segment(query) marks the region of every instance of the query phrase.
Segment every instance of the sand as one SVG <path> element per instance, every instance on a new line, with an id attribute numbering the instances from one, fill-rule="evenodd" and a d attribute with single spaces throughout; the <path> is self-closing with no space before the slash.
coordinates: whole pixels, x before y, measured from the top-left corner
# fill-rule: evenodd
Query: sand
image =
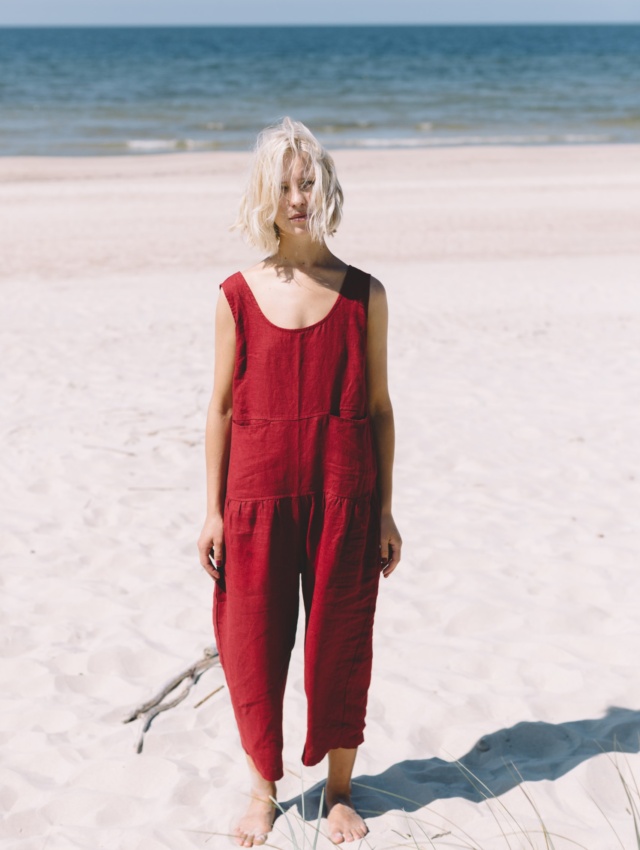
<path id="1" fill-rule="evenodd" d="M 396 422 L 394 514 L 404 540 L 404 558 L 393 576 L 381 581 L 367 727 L 354 774 L 355 800 L 368 819 L 370 848 L 417 847 L 545 848 L 531 796 L 549 830 L 595 850 L 635 846 L 632 816 L 615 765 L 640 784 L 640 703 L 638 603 L 640 584 L 640 146 L 336 151 L 346 202 L 344 223 L 331 245 L 339 255 L 382 279 L 390 310 L 389 375 Z M 123 718 L 212 645 L 211 580 L 198 564 L 196 542 L 204 516 L 203 426 L 212 382 L 214 310 L 220 281 L 258 256 L 228 229 L 247 164 L 246 155 L 221 153 L 88 159 L 0 158 L 1 412 L 0 508 L 2 608 L 0 842 L 13 850 L 174 850 L 233 846 L 223 835 L 246 796 L 246 770 L 221 667 L 207 671 L 184 702 L 155 720 L 138 755 L 139 721 L 123 725 Z M 302 844 L 300 791 L 305 790 L 306 833 L 311 838 L 325 766 L 301 767 L 305 715 L 301 618 L 285 703 L 285 771 L 278 795 L 289 815 L 278 818 L 269 846 L 291 848 L 290 824 Z M 577 846 L 555 837 L 556 850 Z"/>

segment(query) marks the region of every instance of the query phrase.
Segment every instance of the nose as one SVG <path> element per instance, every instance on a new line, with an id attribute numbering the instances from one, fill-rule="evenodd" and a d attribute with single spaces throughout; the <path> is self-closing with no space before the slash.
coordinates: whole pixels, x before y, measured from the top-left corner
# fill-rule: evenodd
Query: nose
<path id="1" fill-rule="evenodd" d="M 303 194 L 300 189 L 298 185 L 292 184 L 290 191 L 290 196 L 289 201 L 292 206 L 298 206 L 304 199 Z"/>

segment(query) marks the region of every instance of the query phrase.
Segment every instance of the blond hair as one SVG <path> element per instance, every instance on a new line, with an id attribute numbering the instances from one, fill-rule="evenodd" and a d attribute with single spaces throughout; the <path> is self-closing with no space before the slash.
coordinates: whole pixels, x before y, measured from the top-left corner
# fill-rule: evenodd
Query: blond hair
<path id="1" fill-rule="evenodd" d="M 304 124 L 286 117 L 278 124 L 269 126 L 259 133 L 255 147 L 248 181 L 240 203 L 238 215 L 231 229 L 238 229 L 255 246 L 272 254 L 278 250 L 279 238 L 275 222 L 281 191 L 285 161 L 289 156 L 302 158 L 306 163 L 309 174 L 315 177 L 310 202 L 307 225 L 313 239 L 319 241 L 336 232 L 342 217 L 343 194 L 332 157 Z"/>

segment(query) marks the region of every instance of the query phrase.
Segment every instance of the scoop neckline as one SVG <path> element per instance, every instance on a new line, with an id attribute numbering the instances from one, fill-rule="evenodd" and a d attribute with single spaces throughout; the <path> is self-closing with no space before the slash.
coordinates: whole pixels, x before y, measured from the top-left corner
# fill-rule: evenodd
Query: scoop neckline
<path id="1" fill-rule="evenodd" d="M 315 328 L 324 323 L 330 318 L 337 309 L 340 303 L 343 299 L 349 277 L 352 270 L 352 266 L 348 265 L 336 299 L 328 313 L 318 321 L 306 326 L 299 328 L 286 328 L 276 325 L 265 315 L 256 298 L 243 273 L 239 271 L 237 273 L 248 291 L 253 303 L 263 320 L 272 327 L 280 331 L 291 333 L 300 333 Z"/>

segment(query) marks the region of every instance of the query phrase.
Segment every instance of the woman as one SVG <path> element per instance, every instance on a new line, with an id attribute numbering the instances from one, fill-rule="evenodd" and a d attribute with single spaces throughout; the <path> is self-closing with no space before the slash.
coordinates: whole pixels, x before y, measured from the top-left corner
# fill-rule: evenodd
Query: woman
<path id="1" fill-rule="evenodd" d="M 213 611 L 215 636 L 251 778 L 251 802 L 233 829 L 238 846 L 263 845 L 273 824 L 276 781 L 282 777 L 282 705 L 289 660 L 297 628 L 300 582 L 305 610 L 305 687 L 308 709 L 303 765 L 317 764 L 328 753 L 328 777 L 325 790 L 329 835 L 336 844 L 361 838 L 369 830 L 351 802 L 351 777 L 358 746 L 362 741 L 371 666 L 372 629 L 380 572 L 388 578 L 400 560 L 401 538 L 391 513 L 394 420 L 387 385 L 387 300 L 381 282 L 335 257 L 324 242 L 341 221 L 343 195 L 331 157 L 303 124 L 287 119 L 260 134 L 237 225 L 268 257 L 245 271 L 223 281 L 216 311 L 214 386 L 206 424 L 207 516 L 198 543 L 201 564 L 215 580 Z"/>

